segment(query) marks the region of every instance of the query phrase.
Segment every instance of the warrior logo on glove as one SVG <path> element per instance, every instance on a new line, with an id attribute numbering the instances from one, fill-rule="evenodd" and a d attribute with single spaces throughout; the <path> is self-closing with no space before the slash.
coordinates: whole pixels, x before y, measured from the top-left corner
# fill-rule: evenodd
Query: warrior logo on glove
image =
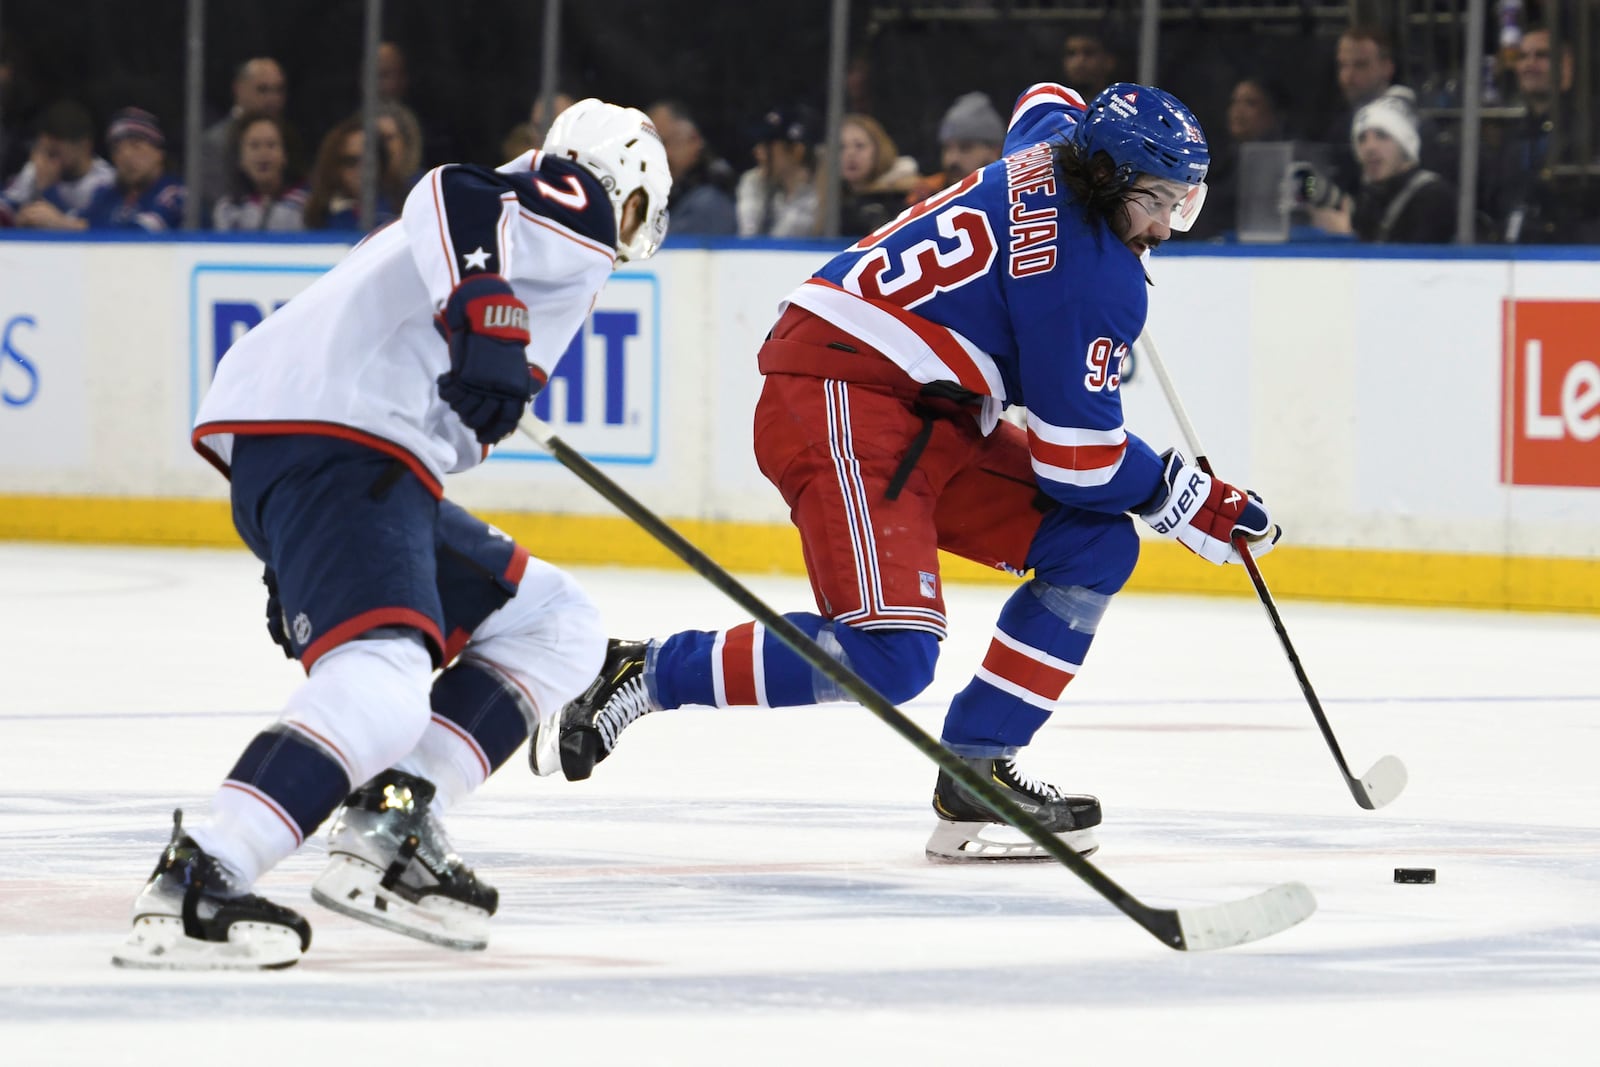
<path id="1" fill-rule="evenodd" d="M 439 394 L 483 445 L 493 444 L 512 432 L 532 396 L 547 383 L 547 373 L 526 361 L 526 347 L 530 340 L 528 310 L 503 277 L 490 274 L 475 274 L 466 278 L 452 293 L 435 324 L 448 343 L 452 369 L 438 378 Z"/>

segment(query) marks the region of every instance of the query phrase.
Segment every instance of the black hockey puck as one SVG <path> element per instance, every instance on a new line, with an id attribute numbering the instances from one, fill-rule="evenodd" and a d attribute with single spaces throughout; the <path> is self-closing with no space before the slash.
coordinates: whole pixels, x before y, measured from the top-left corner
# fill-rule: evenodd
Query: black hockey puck
<path id="1" fill-rule="evenodd" d="M 1436 882 L 1436 870 L 1431 868 L 1395 868 L 1393 876 L 1393 882 L 1407 884 L 1432 884 Z"/>

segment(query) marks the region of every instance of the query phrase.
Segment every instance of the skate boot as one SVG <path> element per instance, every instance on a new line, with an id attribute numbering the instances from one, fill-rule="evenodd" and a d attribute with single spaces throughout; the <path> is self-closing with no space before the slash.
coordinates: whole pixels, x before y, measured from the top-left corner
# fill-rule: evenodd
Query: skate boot
<path id="1" fill-rule="evenodd" d="M 181 810 L 174 812 L 173 834 L 150 879 L 134 902 L 131 935 L 112 957 L 115 965 L 132 968 L 187 970 L 251 970 L 284 968 L 296 964 L 312 940 L 309 923 L 297 912 L 245 891 L 222 865 L 181 830 Z"/>
<path id="2" fill-rule="evenodd" d="M 927 857 L 942 862 L 1048 859 L 1049 853 L 1008 824 L 946 772 L 941 769 L 931 803 L 939 819 L 926 847 Z M 1029 777 L 1018 769 L 1013 758 L 967 758 L 962 761 L 987 778 L 1010 799 L 1078 853 L 1087 857 L 1098 848 L 1092 829 L 1101 822 L 1101 806 L 1094 796 L 1065 794 L 1055 786 Z"/>
<path id="3" fill-rule="evenodd" d="M 479 950 L 486 948 L 488 919 L 497 911 L 498 891 L 484 884 L 454 851 L 437 817 L 429 810 L 436 788 L 429 781 L 393 769 L 383 772 L 351 794 L 336 813 L 329 832 L 329 863 L 313 885 L 312 898 L 324 907 L 395 932 L 454 949 Z"/>
<path id="4" fill-rule="evenodd" d="M 588 779 L 595 765 L 610 754 L 624 728 L 640 717 L 657 709 L 650 701 L 644 679 L 644 665 L 648 645 L 644 642 L 626 642 L 613 639 L 608 644 L 607 654 L 599 675 L 586 691 L 564 708 L 558 722 L 540 724 L 531 756 L 536 773 L 547 774 L 553 772 L 557 747 L 560 767 L 568 781 Z"/>

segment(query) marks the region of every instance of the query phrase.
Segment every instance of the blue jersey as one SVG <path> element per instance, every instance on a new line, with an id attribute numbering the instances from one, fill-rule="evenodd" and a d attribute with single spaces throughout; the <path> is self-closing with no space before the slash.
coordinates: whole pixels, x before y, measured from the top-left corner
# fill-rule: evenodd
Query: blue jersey
<path id="1" fill-rule="evenodd" d="M 136 196 L 130 196 L 116 183 L 100 189 L 90 201 L 83 214 L 91 229 L 111 228 L 136 229 L 157 233 L 181 228 L 185 201 L 185 187 L 176 176 L 164 174 Z"/>
<path id="2" fill-rule="evenodd" d="M 1098 217 L 1090 217 L 1062 184 L 1054 153 L 1085 111 L 1080 96 L 1056 84 L 1040 84 L 1021 95 L 1014 110 L 1001 159 L 920 203 L 838 255 L 787 298 L 888 356 L 916 382 L 953 382 L 984 398 L 987 421 L 1004 406 L 1024 407 L 1033 470 L 1042 490 L 1070 506 L 1101 512 L 1129 511 L 1150 499 L 1160 483 L 1161 464 L 1150 446 L 1125 430 L 1119 388 L 1122 363 L 1146 323 L 1147 301 L 1143 264 Z"/>

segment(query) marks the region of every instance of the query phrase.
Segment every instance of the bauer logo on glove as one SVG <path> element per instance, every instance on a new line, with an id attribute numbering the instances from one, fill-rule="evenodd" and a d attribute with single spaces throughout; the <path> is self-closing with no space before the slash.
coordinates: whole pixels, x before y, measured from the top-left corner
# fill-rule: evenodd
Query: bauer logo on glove
<path id="1" fill-rule="evenodd" d="M 1162 480 L 1150 502 L 1138 512 L 1157 534 L 1174 539 L 1203 558 L 1215 564 L 1243 562 L 1233 540 L 1240 537 L 1250 543 L 1253 556 L 1266 555 L 1281 536 L 1281 529 L 1273 524 L 1264 503 L 1255 493 L 1240 489 L 1214 478 L 1171 448 L 1162 454 L 1163 466 Z"/>

